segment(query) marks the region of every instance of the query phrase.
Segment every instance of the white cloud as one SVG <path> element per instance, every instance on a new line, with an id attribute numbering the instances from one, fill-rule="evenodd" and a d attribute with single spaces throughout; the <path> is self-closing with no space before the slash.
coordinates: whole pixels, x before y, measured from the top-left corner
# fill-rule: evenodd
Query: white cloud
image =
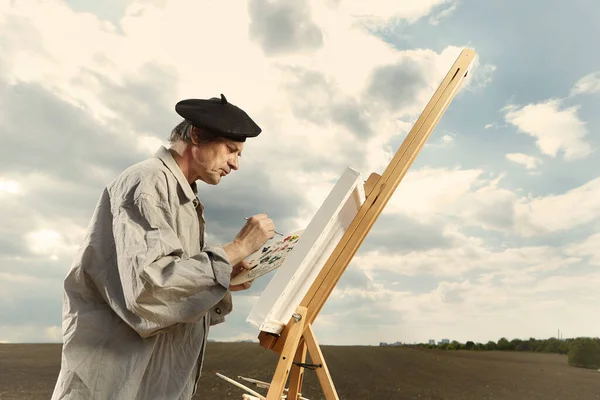
<path id="1" fill-rule="evenodd" d="M 516 232 L 524 236 L 533 236 L 552 232 L 563 231 L 597 220 L 600 216 L 600 204 L 597 200 L 600 189 L 600 177 L 561 194 L 535 197 L 520 200 L 515 207 Z"/>
<path id="2" fill-rule="evenodd" d="M 571 91 L 571 96 L 587 93 L 600 93 L 600 71 L 596 71 L 598 72 L 591 73 L 581 78 L 574 86 Z"/>
<path id="3" fill-rule="evenodd" d="M 380 319 L 369 320 L 370 329 L 379 332 L 376 341 L 400 341 L 409 342 L 426 340 L 424 332 L 432 338 L 450 337 L 463 342 L 470 340 L 482 341 L 497 340 L 500 336 L 548 338 L 558 321 L 571 332 L 581 332 L 589 321 L 584 315 L 595 312 L 595 304 L 589 303 L 600 283 L 600 274 L 596 272 L 585 272 L 576 268 L 582 265 L 584 254 L 596 257 L 593 262 L 600 264 L 600 235 L 595 234 L 582 241 L 561 246 L 532 246 L 491 250 L 483 240 L 463 237 L 453 249 L 436 249 L 399 255 L 381 254 L 377 252 L 360 252 L 349 268 L 367 271 L 367 275 L 386 277 L 370 280 L 360 287 L 335 289 L 328 301 L 334 304 L 323 307 L 326 322 L 317 326 L 319 337 L 330 342 L 335 341 L 337 327 L 346 320 L 347 314 L 336 314 L 338 303 L 351 302 L 354 318 L 361 318 L 360 307 L 354 307 L 355 301 Z M 434 289 L 410 288 L 399 290 L 394 287 L 407 287 L 406 278 L 412 276 L 422 277 L 424 273 L 439 279 Z"/>
<path id="4" fill-rule="evenodd" d="M 40 327 L 35 325 L 19 324 L 20 325 L 0 326 L 0 343 L 54 343 L 62 341 L 62 335 L 58 326 L 54 325 Z"/>
<path id="5" fill-rule="evenodd" d="M 174 95 L 168 98 L 173 103 L 183 97 L 212 96 L 225 93 L 232 103 L 242 105 L 260 124 L 271 143 L 263 140 L 251 145 L 257 154 L 275 150 L 280 155 L 306 144 L 316 159 L 330 148 L 322 142 L 344 143 L 347 148 L 361 148 L 361 156 L 367 158 L 367 166 L 353 160 L 354 167 L 370 169 L 382 168 L 389 151 L 381 150 L 381 143 L 402 132 L 395 118 L 401 116 L 413 117 L 419 113 L 460 51 L 458 47 L 449 47 L 439 54 L 427 49 L 396 51 L 355 24 L 356 15 L 361 13 L 362 2 L 344 2 L 338 7 L 330 7 L 320 2 L 311 3 L 311 15 L 325 35 L 323 48 L 311 54 L 293 54 L 270 58 L 265 57 L 258 47 L 249 41 L 247 29 L 249 17 L 246 7 L 232 7 L 224 3 L 211 3 L 210 13 L 205 11 L 206 3 L 191 3 L 180 0 L 164 3 L 160 6 L 146 2 L 131 2 L 121 22 L 123 36 L 108 23 L 89 15 L 82 16 L 71 11 L 64 3 L 40 2 L 21 3 L 6 11 L 9 19 L 14 16 L 22 17 L 40 32 L 40 37 L 33 35 L 22 46 L 11 49 L 12 66 L 9 71 L 12 80 L 43 83 L 66 101 L 89 110 L 100 121 L 116 118 L 127 122 L 126 111 L 102 101 L 101 90 L 106 85 L 87 72 L 101 76 L 113 85 L 121 86 L 138 76 L 141 67 L 150 62 L 159 62 L 173 78 Z M 282 83 L 290 81 L 287 66 L 321 73 L 329 82 L 324 90 L 339 86 L 341 98 L 361 98 L 376 68 L 383 65 L 410 65 L 424 77 L 410 102 L 390 114 L 381 109 L 369 109 L 369 103 L 359 105 L 368 111 L 374 134 L 366 145 L 361 141 L 354 142 L 347 129 L 307 124 L 290 114 L 290 98 L 281 88 Z M 391 3 L 386 1 L 378 1 L 366 8 L 374 15 L 394 15 L 410 18 L 422 17 L 441 1 Z M 219 41 L 203 40 L 198 46 L 201 51 L 190 51 L 181 37 L 212 37 L 221 30 L 223 18 L 230 21 L 226 35 L 221 35 Z M 141 149 L 158 144 L 158 140 L 139 138 Z M 288 145 L 284 150 L 276 139 L 285 134 Z M 340 156 L 338 163 L 347 164 L 348 160 Z M 205 59 L 205 54 L 211 54 L 211 62 Z M 242 71 L 238 60 L 244 60 Z M 37 65 L 29 72 L 28 65 Z M 166 132 L 152 132 L 162 136 Z"/>
<path id="6" fill-rule="evenodd" d="M 497 68 L 495 65 L 489 64 L 481 64 L 481 60 L 479 56 L 477 56 L 474 62 L 468 75 L 463 84 L 463 91 L 475 91 L 480 90 L 484 88 L 492 81 L 493 75 Z"/>
<path id="7" fill-rule="evenodd" d="M 429 21 L 430 24 L 435 26 L 439 24 L 442 20 L 447 18 L 457 9 L 458 3 L 456 2 L 452 4 L 451 4 L 447 7 L 443 9 L 440 11 L 435 15 L 430 16 Z"/>
<path id="8" fill-rule="evenodd" d="M 442 137 L 442 141 L 445 143 L 449 143 L 453 141 L 455 139 L 451 136 L 449 135 L 445 135 Z"/>
<path id="9" fill-rule="evenodd" d="M 42 283 L 42 280 L 34 276 L 20 274 L 18 273 L 0 273 L 0 278 L 2 278 L 2 282 L 6 283 L 15 284 L 38 284 Z M 0 293 L 5 294 L 1 290 Z"/>
<path id="10" fill-rule="evenodd" d="M 62 329 L 59 325 L 55 325 L 53 326 L 47 327 L 43 330 L 45 334 L 47 339 L 53 342 L 58 342 L 62 341 Z"/>
<path id="11" fill-rule="evenodd" d="M 600 233 L 597 233 L 590 236 L 582 242 L 569 245 L 566 248 L 566 253 L 573 256 L 584 257 L 590 257 L 589 263 L 592 265 L 600 266 Z"/>
<path id="12" fill-rule="evenodd" d="M 516 247 L 494 250 L 486 247 L 485 243 L 482 239 L 468 236 L 459 232 L 458 227 L 449 226 L 444 228 L 447 236 L 453 237 L 454 246 L 450 248 L 434 248 L 423 251 L 415 251 L 396 254 L 390 251 L 384 252 L 377 251 L 361 252 L 355 258 L 352 264 L 368 271 L 387 271 L 410 276 L 422 275 L 426 274 L 438 277 L 460 277 L 474 270 L 501 272 L 508 275 L 508 265 L 511 271 L 531 272 L 550 271 L 564 268 L 582 260 L 573 256 L 565 256 L 561 250 L 548 246 L 526 247 Z"/>
<path id="13" fill-rule="evenodd" d="M 484 171 L 480 170 L 464 170 L 458 169 L 452 170 L 444 168 L 424 168 L 416 170 L 409 170 L 391 198 L 385 211 L 409 215 L 420 220 L 427 220 L 438 214 L 442 214 L 448 211 L 448 207 L 452 207 L 456 203 L 460 201 L 463 196 L 478 184 L 478 179 Z"/>
<path id="14" fill-rule="evenodd" d="M 386 19 L 393 17 L 405 19 L 409 22 L 413 22 L 426 15 L 436 6 L 442 4 L 452 2 L 448 0 L 426 0 L 417 2 L 409 0 L 392 1 L 388 0 L 377 0 L 366 2 L 359 0 L 346 0 L 339 2 L 339 10 L 346 14 L 359 17 L 372 17 Z"/>
<path id="15" fill-rule="evenodd" d="M 42 229 L 36 231 L 30 232 L 25 235 L 25 239 L 30 250 L 34 254 L 45 255 L 57 260 L 58 254 L 63 254 L 70 255 L 74 249 L 66 244 L 65 240 L 59 232 L 51 229 Z"/>
<path id="16" fill-rule="evenodd" d="M 18 194 L 20 191 L 20 186 L 18 182 L 14 180 L 4 179 L 6 178 L 0 178 L 0 196 L 2 193 L 13 194 Z"/>
<path id="17" fill-rule="evenodd" d="M 456 198 L 445 206 L 449 214 L 461 216 L 464 224 L 478 226 L 488 229 L 498 230 L 526 237 L 538 236 L 554 232 L 565 231 L 591 222 L 600 218 L 600 205 L 596 200 L 597 194 L 600 189 L 600 178 L 593 179 L 586 183 L 561 194 L 541 196 L 522 196 L 513 191 L 500 187 L 500 178 L 492 181 L 481 180 L 481 187 Z"/>
<path id="18" fill-rule="evenodd" d="M 535 138 L 538 147 L 542 153 L 554 157 L 562 150 L 566 160 L 572 160 L 588 156 L 592 151 L 591 146 L 583 140 L 588 132 L 584 122 L 580 120 L 577 114 L 579 106 L 563 107 L 561 99 L 551 99 L 541 103 L 531 104 L 521 107 L 511 105 L 505 108 L 506 112 L 505 117 L 506 121 L 514 125 L 522 132 Z"/>
<path id="19" fill-rule="evenodd" d="M 240 333 L 236 335 L 221 336 L 215 337 L 214 341 L 215 340 L 225 342 L 247 341 L 258 342 L 258 338 L 257 340 L 258 335 L 257 334 L 247 333 Z"/>
<path id="20" fill-rule="evenodd" d="M 555 331 L 557 321 L 571 332 L 586 331 L 590 319 L 584 317 L 597 309 L 588 299 L 600 283 L 600 273 L 572 274 L 545 278 L 533 271 L 523 274 L 519 269 L 532 253 L 525 250 L 522 254 L 511 254 L 504 260 L 495 265 L 495 271 L 502 281 L 498 283 L 480 281 L 475 274 L 474 278 L 450 277 L 439 281 L 433 289 L 425 291 L 399 291 L 392 288 L 392 282 L 386 281 L 384 285 L 369 285 L 363 289 L 345 290 L 335 289 L 324 308 L 315 329 L 323 343 L 352 343 L 350 335 L 339 334 L 339 326 L 343 324 L 347 328 L 369 325 L 369 331 L 379 332 L 375 339 L 364 337 L 364 343 L 376 344 L 380 341 L 422 342 L 429 338 L 449 338 L 463 342 L 470 340 L 485 342 L 505 336 L 511 338 L 547 338 Z M 338 313 L 334 305 L 345 302 L 354 302 L 357 297 L 364 303 L 365 313 L 358 306 L 345 313 Z M 535 259 L 543 263 L 543 248 L 533 252 Z M 515 275 L 526 276 L 527 279 L 514 279 Z M 398 281 L 404 279 L 399 272 Z M 592 329 L 598 329 L 598 323 Z M 372 319 L 364 316 L 373 315 Z"/>
<path id="21" fill-rule="evenodd" d="M 506 158 L 510 161 L 523 165 L 529 170 L 536 169 L 542 161 L 540 158 L 528 155 L 521 153 L 506 153 Z"/>
<path id="22" fill-rule="evenodd" d="M 593 179 L 564 193 L 541 196 L 524 195 L 512 190 L 503 188 L 501 184 L 505 176 L 501 175 L 496 177 L 485 175 L 482 170 L 470 169 L 424 168 L 409 171 L 386 206 L 385 212 L 409 216 L 423 222 L 436 220 L 437 217 L 451 218 L 466 226 L 475 226 L 528 237 L 569 230 L 575 227 L 584 225 L 600 218 L 600 204 L 597 200 L 597 194 L 600 190 L 600 178 Z"/>
<path id="23" fill-rule="evenodd" d="M 140 134 L 137 139 L 138 139 L 138 147 L 143 150 L 147 152 L 147 154 L 151 155 L 155 153 L 160 146 L 170 147 L 169 146 L 168 140 L 160 140 L 154 136 L 148 135 L 142 135 Z"/>

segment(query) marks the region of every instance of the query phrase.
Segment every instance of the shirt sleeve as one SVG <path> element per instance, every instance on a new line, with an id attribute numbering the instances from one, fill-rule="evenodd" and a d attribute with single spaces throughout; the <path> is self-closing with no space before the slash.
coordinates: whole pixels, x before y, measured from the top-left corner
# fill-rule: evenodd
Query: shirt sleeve
<path id="1" fill-rule="evenodd" d="M 206 246 L 202 252 L 190 257 L 186 257 L 180 241 L 172 226 L 169 208 L 148 194 L 140 194 L 132 201 L 122 204 L 114 216 L 113 225 L 117 262 L 126 308 L 139 317 L 132 326 L 144 338 L 178 323 L 197 322 L 213 307 L 223 300 L 228 294 L 228 289 L 232 267 L 222 246 Z"/>

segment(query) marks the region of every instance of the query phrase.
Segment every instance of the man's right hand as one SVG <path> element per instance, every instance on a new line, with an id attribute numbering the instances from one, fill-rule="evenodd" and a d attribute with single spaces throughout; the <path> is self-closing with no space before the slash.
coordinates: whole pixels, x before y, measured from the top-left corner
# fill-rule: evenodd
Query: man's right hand
<path id="1" fill-rule="evenodd" d="M 247 253 L 247 256 L 259 250 L 269 239 L 273 238 L 275 227 L 273 221 L 265 214 L 257 214 L 247 219 L 247 222 L 237 235 L 234 241 L 240 244 L 244 248 Z"/>
<path id="2" fill-rule="evenodd" d="M 259 214 L 248 218 L 246 223 L 233 241 L 223 246 L 229 260 L 232 265 L 236 265 L 250 255 L 257 251 L 270 239 L 274 236 L 275 227 L 272 220 L 265 214 Z"/>

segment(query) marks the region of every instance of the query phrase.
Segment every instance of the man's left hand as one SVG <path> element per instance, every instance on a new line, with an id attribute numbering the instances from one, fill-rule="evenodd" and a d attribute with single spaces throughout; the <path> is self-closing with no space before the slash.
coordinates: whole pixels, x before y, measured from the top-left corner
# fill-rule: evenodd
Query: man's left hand
<path id="1" fill-rule="evenodd" d="M 231 277 L 232 278 L 234 277 L 244 270 L 249 269 L 250 265 L 247 261 L 243 260 L 242 261 L 235 265 L 232 270 Z M 252 284 L 253 281 L 249 281 L 238 285 L 229 285 L 229 290 L 233 292 L 236 291 L 246 290 L 250 288 Z"/>

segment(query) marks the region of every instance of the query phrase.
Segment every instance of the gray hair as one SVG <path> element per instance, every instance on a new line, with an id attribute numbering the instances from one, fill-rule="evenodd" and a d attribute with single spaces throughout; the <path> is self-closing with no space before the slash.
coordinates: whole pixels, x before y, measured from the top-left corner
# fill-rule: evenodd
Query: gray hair
<path id="1" fill-rule="evenodd" d="M 168 139 L 171 144 L 175 142 L 180 140 L 188 143 L 192 143 L 191 138 L 191 134 L 193 129 L 193 125 L 189 121 L 185 119 L 177 125 L 172 131 Z"/>
<path id="2" fill-rule="evenodd" d="M 178 141 L 182 141 L 189 144 L 192 144 L 192 134 L 194 127 L 189 120 L 185 119 L 174 127 L 169 136 L 168 141 L 172 144 Z M 200 129 L 196 127 L 197 137 L 200 143 L 206 143 L 210 142 L 218 136 L 208 132 Z"/>

